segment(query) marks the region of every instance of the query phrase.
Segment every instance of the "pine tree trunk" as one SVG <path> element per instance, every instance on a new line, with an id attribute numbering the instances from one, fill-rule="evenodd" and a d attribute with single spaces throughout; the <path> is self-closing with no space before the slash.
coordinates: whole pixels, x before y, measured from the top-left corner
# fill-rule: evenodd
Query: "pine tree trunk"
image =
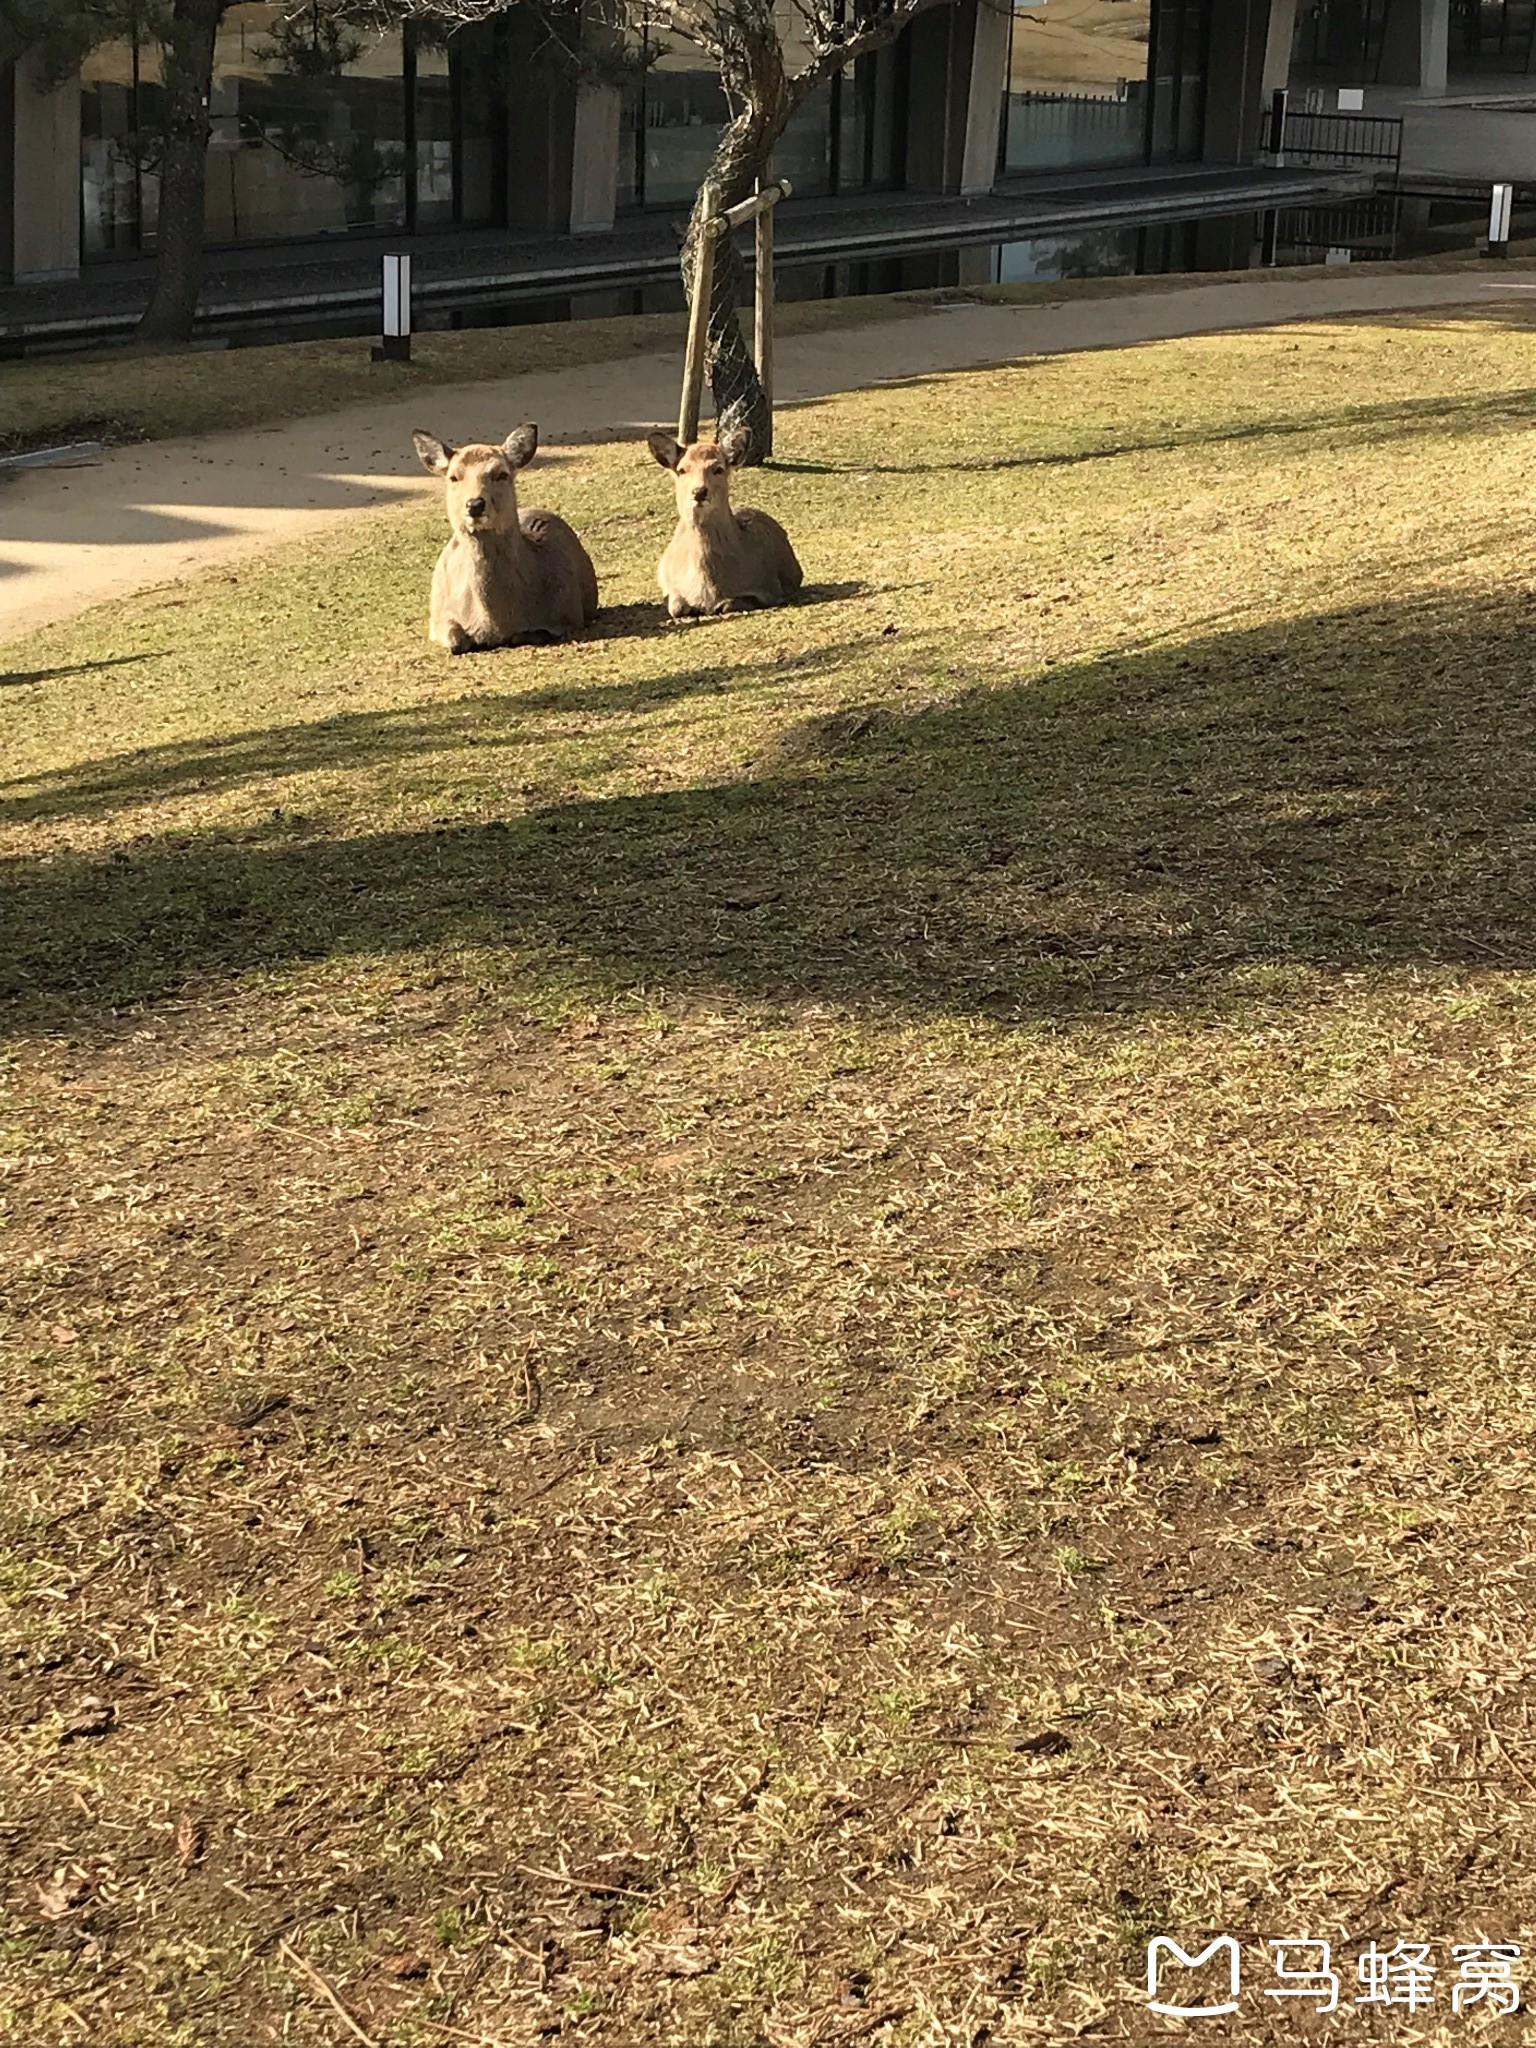
<path id="1" fill-rule="evenodd" d="M 738 313 L 743 266 L 732 236 L 716 238 L 708 342 L 708 372 L 714 397 L 717 434 L 743 430 L 748 438 L 744 464 L 760 464 L 772 451 L 773 412 L 762 387 Z M 747 107 L 722 133 L 716 156 L 692 212 L 682 254 L 684 285 L 691 301 L 694 284 L 699 227 L 706 213 L 718 213 L 753 195 L 789 114 L 787 102 Z"/>
<path id="2" fill-rule="evenodd" d="M 210 124 L 208 111 L 217 27 L 228 0 L 175 0 L 166 73 L 166 124 L 160 166 L 156 269 L 151 298 L 136 333 L 141 342 L 184 342 L 191 337 L 204 274 L 205 202 Z"/>

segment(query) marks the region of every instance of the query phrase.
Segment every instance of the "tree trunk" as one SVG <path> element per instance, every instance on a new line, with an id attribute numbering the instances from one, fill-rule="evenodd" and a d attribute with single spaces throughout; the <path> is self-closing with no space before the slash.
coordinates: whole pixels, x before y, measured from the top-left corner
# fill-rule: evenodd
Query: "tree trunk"
<path id="1" fill-rule="evenodd" d="M 159 343 L 187 341 L 191 336 L 204 273 L 205 212 L 211 87 L 216 31 L 227 0 L 175 0 L 166 67 L 166 120 L 160 167 L 156 270 L 151 298 L 137 330 L 140 341 Z"/>
<path id="2" fill-rule="evenodd" d="M 736 430 L 746 433 L 745 465 L 761 463 L 772 450 L 772 414 L 738 315 L 743 266 L 732 235 L 716 238 L 708 344 L 708 371 L 714 396 L 717 435 Z M 692 301 L 699 227 L 706 214 L 718 213 L 753 195 L 791 111 L 787 96 L 777 95 L 770 101 L 748 105 L 723 131 L 714 159 L 691 216 L 681 255 L 685 289 Z"/>

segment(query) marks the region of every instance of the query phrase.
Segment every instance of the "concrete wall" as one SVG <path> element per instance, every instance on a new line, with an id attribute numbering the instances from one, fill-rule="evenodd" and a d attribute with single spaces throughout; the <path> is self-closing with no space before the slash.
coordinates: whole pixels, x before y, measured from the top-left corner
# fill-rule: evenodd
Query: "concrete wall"
<path id="1" fill-rule="evenodd" d="M 505 110 L 507 174 L 506 224 L 536 231 L 567 232 L 572 224 L 572 172 L 578 96 L 576 86 L 558 71 L 541 48 L 544 29 L 516 7 L 506 17 L 506 57 L 511 77 L 528 80 Z"/>
<path id="2" fill-rule="evenodd" d="M 1390 0 L 1384 25 L 1380 65 L 1377 80 L 1379 84 L 1415 87 L 1427 94 L 1441 95 L 1446 91 L 1450 19 L 1450 0 Z"/>
<path id="3" fill-rule="evenodd" d="M 602 87 L 585 89 L 577 96 L 572 141 L 570 231 L 577 234 L 606 231 L 614 226 L 621 123 L 621 98 L 617 90 Z"/>
<path id="4" fill-rule="evenodd" d="M 1298 0 L 1270 0 L 1263 69 L 1262 89 L 1266 101 L 1273 92 L 1286 86 L 1289 78 L 1298 7 Z"/>
<path id="5" fill-rule="evenodd" d="M 45 86 L 32 60 L 23 60 L 15 66 L 0 104 L 0 147 L 5 157 L 4 177 L 0 182 L 0 265 L 15 283 L 74 276 L 80 267 L 80 87 L 76 78 L 52 88 Z"/>
<path id="6" fill-rule="evenodd" d="M 1264 82 L 1269 61 L 1272 0 L 1223 0 L 1214 12 L 1209 49 L 1203 145 L 1203 157 L 1212 164 L 1252 162 L 1259 146 L 1264 108 Z"/>
<path id="7" fill-rule="evenodd" d="M 918 16 L 908 32 L 910 56 L 906 179 L 907 189 L 949 193 L 988 192 L 996 180 L 999 128 L 1006 77 L 1009 20 L 1005 0 L 958 0 Z"/>
<path id="8" fill-rule="evenodd" d="M 995 0 L 978 0 L 967 56 L 969 73 L 959 190 L 963 193 L 986 193 L 996 182 L 1004 93 L 1006 89 L 1010 25 L 1009 9 Z"/>

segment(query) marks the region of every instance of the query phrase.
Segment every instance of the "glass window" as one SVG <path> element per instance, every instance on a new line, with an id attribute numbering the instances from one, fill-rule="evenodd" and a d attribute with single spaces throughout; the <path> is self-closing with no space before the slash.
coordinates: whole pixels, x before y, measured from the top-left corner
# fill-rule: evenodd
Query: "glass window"
<path id="1" fill-rule="evenodd" d="M 789 179 L 797 197 L 825 195 L 831 192 L 833 83 L 825 81 L 793 115 L 775 150 L 773 165 L 775 175 Z"/>
<path id="2" fill-rule="evenodd" d="M 712 162 L 719 130 L 729 114 L 717 75 L 702 52 L 678 37 L 653 40 L 650 48 L 660 51 L 648 67 L 641 89 L 641 139 L 638 162 L 641 183 L 636 203 L 649 206 L 690 206 Z"/>
<path id="3" fill-rule="evenodd" d="M 456 174 L 459 222 L 470 225 L 495 224 L 505 219 L 506 155 L 505 148 L 507 83 L 502 41 L 493 27 L 461 31 L 450 44 L 457 147 Z"/>
<path id="4" fill-rule="evenodd" d="M 889 47 L 862 58 L 837 81 L 838 129 L 837 191 L 842 192 L 889 189 L 899 184 L 901 175 L 901 71 L 905 50 Z"/>
<path id="5" fill-rule="evenodd" d="M 423 230 L 451 226 L 455 219 L 454 141 L 454 92 L 448 53 L 443 47 L 419 46 L 414 52 L 415 130 L 414 226 Z"/>
<path id="6" fill-rule="evenodd" d="M 690 207 L 711 165 L 720 132 L 729 116 L 725 95 L 709 58 L 679 35 L 648 28 L 631 37 L 631 47 L 648 59 L 639 82 L 623 96 L 617 200 L 620 210 L 642 207 Z M 832 181 L 836 91 L 828 81 L 794 114 L 775 152 L 775 172 L 790 179 L 798 196 L 830 193 Z M 780 17 L 790 66 L 803 58 L 799 22 L 787 0 Z"/>
<path id="7" fill-rule="evenodd" d="M 1366 82 L 1373 77 L 1379 60 L 1383 30 L 1391 0 L 1298 0 L 1291 61 L 1305 83 L 1309 73 L 1328 80 L 1340 73 L 1350 83 Z M 1482 11 L 1507 28 L 1520 0 L 1494 0 Z M 1459 14 L 1463 27 L 1478 10 L 1475 5 L 1453 7 L 1453 20 Z"/>
<path id="8" fill-rule="evenodd" d="M 505 186 L 505 71 L 493 30 L 466 31 L 446 47 L 424 38 L 408 53 L 399 34 L 372 34 L 278 4 L 241 4 L 228 9 L 217 37 L 211 107 L 206 230 L 213 244 L 340 233 L 359 228 L 491 223 L 501 217 L 497 179 Z M 98 48 L 82 68 L 82 211 L 84 251 L 90 258 L 153 249 L 157 210 L 156 141 L 163 113 L 159 43 L 123 41 Z"/>
<path id="9" fill-rule="evenodd" d="M 152 137 L 161 115 L 161 68 L 159 47 L 125 40 L 102 46 L 88 57 L 82 69 L 81 133 L 83 254 L 88 258 L 128 253 L 153 246 L 158 196 Z"/>
<path id="10" fill-rule="evenodd" d="M 1162 0 L 1158 13 L 1152 72 L 1153 116 L 1151 150 L 1152 162 L 1195 161 L 1202 155 L 1205 77 L 1208 46 L 1207 0 Z"/>
<path id="11" fill-rule="evenodd" d="M 1453 9 L 1450 60 L 1451 68 L 1482 72 L 1511 71 L 1529 73 L 1536 54 L 1536 7 L 1528 0 L 1464 0 L 1461 9 Z"/>
<path id="12" fill-rule="evenodd" d="M 405 223 L 406 134 L 403 48 L 398 31 L 374 36 L 321 13 L 295 15 L 269 0 L 250 0 L 227 11 L 217 36 L 212 100 L 208 201 L 209 238 L 224 241 L 317 235 Z"/>
<path id="13" fill-rule="evenodd" d="M 832 140 L 834 89 L 830 79 L 819 86 L 793 114 L 774 151 L 774 172 L 790 181 L 797 197 L 826 195 L 832 188 L 833 145 Z M 792 4 L 780 4 L 776 10 L 787 72 L 798 72 L 811 60 L 802 15 Z"/>
<path id="14" fill-rule="evenodd" d="M 1006 169 L 1016 171 L 1142 163 L 1146 155 L 1146 123 L 1152 0 L 1016 0 L 1012 20 L 1005 154 Z"/>

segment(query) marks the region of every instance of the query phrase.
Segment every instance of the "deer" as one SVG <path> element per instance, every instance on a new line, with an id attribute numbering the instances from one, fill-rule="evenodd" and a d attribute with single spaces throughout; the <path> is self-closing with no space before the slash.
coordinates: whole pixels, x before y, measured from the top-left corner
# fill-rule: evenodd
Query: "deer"
<path id="1" fill-rule="evenodd" d="M 658 582 L 672 620 L 728 613 L 785 603 L 801 589 L 804 574 L 783 526 L 767 513 L 747 506 L 735 510 L 730 503 L 730 474 L 745 453 L 746 436 L 731 432 L 717 441 L 697 441 L 685 446 L 663 430 L 648 435 L 648 447 L 658 463 L 673 473 L 679 522 L 658 566 Z"/>
<path id="2" fill-rule="evenodd" d="M 413 432 L 415 449 L 428 473 L 445 478 L 446 504 L 452 533 L 436 562 L 431 590 L 430 638 L 453 655 L 540 640 L 565 640 L 591 623 L 598 608 L 598 584 L 591 558 L 568 522 L 548 510 L 519 510 L 515 473 L 530 462 L 538 446 L 538 427 L 527 422 L 515 428 L 502 444 L 472 443 L 455 448 L 422 429 Z"/>

